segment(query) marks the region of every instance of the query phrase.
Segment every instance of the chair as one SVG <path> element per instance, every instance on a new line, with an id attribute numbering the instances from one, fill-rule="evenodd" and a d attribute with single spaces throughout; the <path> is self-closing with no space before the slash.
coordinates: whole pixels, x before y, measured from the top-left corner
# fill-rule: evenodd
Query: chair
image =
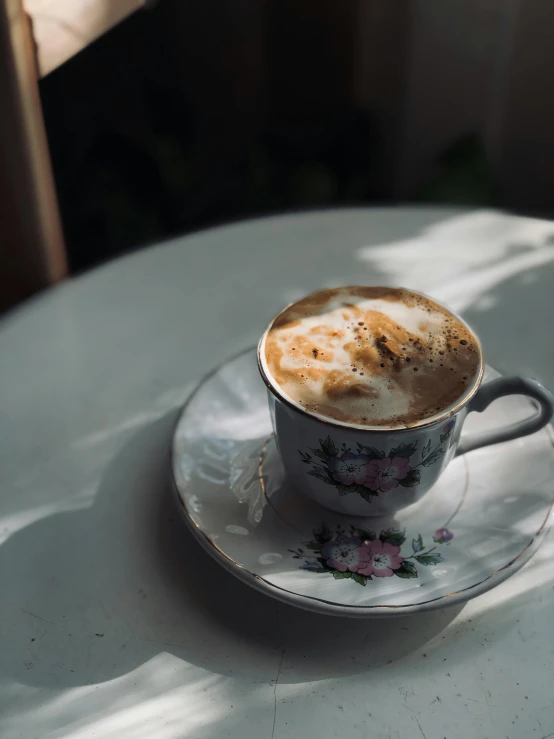
<path id="1" fill-rule="evenodd" d="M 67 60 L 111 27 L 144 4 L 145 0 L 94 0 L 21 0 L 0 0 L 0 311 L 5 310 L 37 291 L 64 278 L 68 270 L 62 227 L 39 96 L 38 80 Z"/>

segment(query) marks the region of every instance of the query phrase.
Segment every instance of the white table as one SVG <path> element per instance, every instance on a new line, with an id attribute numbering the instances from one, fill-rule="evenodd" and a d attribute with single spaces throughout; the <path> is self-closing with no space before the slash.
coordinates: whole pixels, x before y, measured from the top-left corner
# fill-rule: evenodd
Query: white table
<path id="1" fill-rule="evenodd" d="M 541 739 L 554 735 L 554 593 L 553 536 L 521 572 L 496 589 L 466 605 L 416 617 L 360 622 L 313 615 L 272 601 L 229 576 L 191 540 L 168 495 L 168 447 L 178 407 L 205 372 L 231 354 L 254 343 L 268 320 L 285 302 L 322 285 L 345 283 L 405 284 L 431 293 L 462 312 L 481 335 L 489 362 L 502 370 L 531 373 L 554 388 L 554 362 L 551 321 L 554 287 L 554 223 L 481 211 L 425 209 L 362 209 L 265 219 L 213 230 L 142 250 L 61 285 L 7 316 L 0 326 L 0 736 L 4 739 L 282 739 L 311 738 Z"/>

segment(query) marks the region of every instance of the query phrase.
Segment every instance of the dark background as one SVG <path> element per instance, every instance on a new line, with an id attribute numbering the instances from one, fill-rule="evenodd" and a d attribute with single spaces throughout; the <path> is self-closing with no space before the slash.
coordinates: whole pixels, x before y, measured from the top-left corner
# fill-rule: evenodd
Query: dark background
<path id="1" fill-rule="evenodd" d="M 502 4 L 473 2 L 444 4 L 270 0 L 231 0 L 207 3 L 160 0 L 123 22 L 39 83 L 71 267 L 78 271 L 122 252 L 176 234 L 224 222 L 268 213 L 342 205 L 408 202 L 444 202 L 506 207 L 549 215 L 552 195 L 542 183 L 533 193 L 525 181 L 533 177 L 533 156 L 540 157 L 547 181 L 552 169 L 532 145 L 526 158 L 519 148 L 514 162 L 512 140 L 519 135 L 505 125 L 490 132 L 496 117 L 508 122 L 518 88 L 528 86 L 519 73 L 535 77 L 544 60 L 527 48 L 522 62 L 518 39 L 521 32 L 530 32 L 523 17 L 506 19 Z M 539 117 L 541 92 L 533 91 L 534 114 Z"/>

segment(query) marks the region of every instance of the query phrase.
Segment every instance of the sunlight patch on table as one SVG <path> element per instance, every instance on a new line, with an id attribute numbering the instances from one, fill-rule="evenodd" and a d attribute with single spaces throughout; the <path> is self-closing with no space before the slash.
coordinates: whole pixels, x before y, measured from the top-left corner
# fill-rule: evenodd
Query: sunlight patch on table
<path id="1" fill-rule="evenodd" d="M 72 493 L 70 497 L 39 506 L 35 506 L 0 518 L 0 545 L 7 541 L 13 535 L 38 521 L 61 513 L 81 510 L 89 508 L 93 505 L 96 492 L 96 486 L 91 486 L 76 493 Z"/>
<path id="2" fill-rule="evenodd" d="M 217 698 L 221 677 L 206 674 L 166 653 L 162 653 L 120 678 L 106 682 L 67 689 L 50 700 L 42 699 L 41 704 L 25 710 L 25 731 L 34 731 L 29 736 L 39 736 L 43 739 L 89 739 L 95 736 L 105 739 L 177 739 L 196 736 L 204 727 L 219 721 L 223 715 L 222 703 Z M 14 717 L 3 722 L 2 739 L 20 739 L 20 722 L 15 711 Z"/>
<path id="3" fill-rule="evenodd" d="M 385 272 L 389 283 L 418 289 L 446 302 L 456 310 L 464 310 L 484 298 L 489 290 L 510 277 L 554 261 L 554 248 L 552 241 L 554 226 L 544 220 L 508 215 L 491 211 L 478 211 L 454 216 L 434 224 L 412 238 L 363 247 L 358 250 L 357 257 L 362 262 L 378 265 L 380 272 Z M 486 302 L 481 305 L 483 310 L 494 306 Z"/>

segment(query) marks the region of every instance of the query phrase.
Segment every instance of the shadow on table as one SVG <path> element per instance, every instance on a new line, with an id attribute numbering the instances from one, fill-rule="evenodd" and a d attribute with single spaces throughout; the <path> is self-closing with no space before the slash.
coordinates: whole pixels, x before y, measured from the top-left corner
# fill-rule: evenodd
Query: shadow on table
<path id="1" fill-rule="evenodd" d="M 364 672 L 412 653 L 440 633 L 459 612 L 460 607 L 414 616 L 372 621 L 342 619 L 305 612 L 277 602 L 239 582 L 212 560 L 189 534 L 172 497 L 168 468 L 168 450 L 176 416 L 173 412 L 135 435 L 114 459 L 104 475 L 94 503 L 90 509 L 58 514 L 34 523 L 11 537 L 0 549 L 0 561 L 23 560 L 33 572 L 19 580 L 11 597 L 26 611 L 24 604 L 41 602 L 41 593 L 29 591 L 33 583 L 69 594 L 59 606 L 61 622 L 52 623 L 49 612 L 35 614 L 37 643 L 27 645 L 41 656 L 36 660 L 23 654 L 12 661 L 13 678 L 31 684 L 79 685 L 107 680 L 124 674 L 163 651 L 218 674 L 271 679 L 274 675 L 276 659 L 284 649 L 294 669 L 286 669 L 280 680 L 293 682 L 322 679 Z M 32 557 L 31 551 L 40 551 L 40 557 Z"/>
<path id="2" fill-rule="evenodd" d="M 440 648 L 444 631 L 461 610 L 460 606 L 419 615 L 375 620 L 353 620 L 312 614 L 277 602 L 239 582 L 213 561 L 189 535 L 170 493 L 168 474 L 168 450 L 176 416 L 173 412 L 137 433 L 112 461 L 104 475 L 94 505 L 89 509 L 55 515 L 34 523 L 11 537 L 0 549 L 0 566 L 19 558 L 21 575 L 10 596 L 35 628 L 31 644 L 15 645 L 13 651 L 3 657 L 3 672 L 21 683 L 51 687 L 98 683 L 128 673 L 164 651 L 217 675 L 241 677 L 257 683 L 274 680 L 277 666 L 282 661 L 279 683 L 315 681 L 381 669 L 386 664 L 411 657 L 427 644 L 426 654 Z M 28 613 L 24 604 L 42 601 L 41 588 L 59 591 L 58 617 L 52 618 L 51 611 Z M 510 602 L 512 616 L 524 603 Z"/>

